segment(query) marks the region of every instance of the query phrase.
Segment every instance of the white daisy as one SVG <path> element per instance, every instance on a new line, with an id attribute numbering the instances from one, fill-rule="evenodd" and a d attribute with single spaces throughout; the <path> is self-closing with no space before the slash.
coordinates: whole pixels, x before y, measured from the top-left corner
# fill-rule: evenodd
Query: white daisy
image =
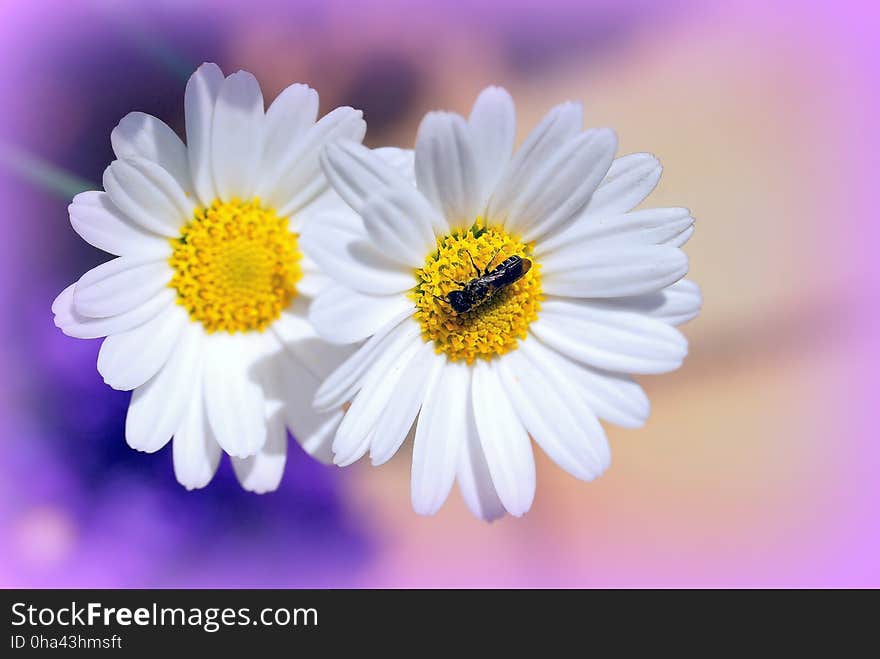
<path id="1" fill-rule="evenodd" d="M 173 435 L 173 464 L 178 481 L 189 489 L 206 486 L 216 471 L 222 450 L 230 455 L 239 481 L 248 490 L 263 492 L 278 488 L 286 460 L 287 427 L 310 454 L 329 461 L 329 443 L 342 415 L 337 411 L 316 414 L 309 404 L 322 378 L 350 352 L 321 342 L 305 318 L 311 298 L 325 283 L 297 237 L 322 209 L 347 206 L 331 191 L 318 163 L 322 148 L 334 139 L 362 140 L 366 128 L 360 111 L 339 107 L 317 121 L 318 93 L 298 83 L 285 89 L 265 112 L 262 93 L 254 75 L 241 71 L 226 78 L 215 64 L 204 64 L 191 77 L 185 89 L 186 146 L 164 122 L 137 111 L 124 117 L 110 137 L 116 158 L 104 172 L 103 190 L 79 194 L 69 208 L 72 227 L 90 244 L 118 256 L 84 274 L 58 296 L 53 305 L 56 325 L 68 335 L 81 338 L 105 337 L 98 358 L 98 371 L 113 389 L 134 390 L 126 419 L 126 440 L 131 447 L 148 453 L 162 448 Z"/>
<path id="2" fill-rule="evenodd" d="M 488 88 L 479 96 L 469 118 L 438 112 L 427 114 L 418 130 L 413 177 L 402 176 L 361 144 L 339 142 L 326 148 L 321 163 L 335 189 L 362 219 L 351 226 L 344 219 L 304 228 L 301 242 L 335 283 L 321 292 L 311 307 L 310 318 L 323 337 L 338 343 L 366 341 L 316 392 L 316 408 L 329 411 L 351 401 L 333 442 L 334 461 L 347 466 L 369 451 L 373 464 L 385 463 L 398 450 L 414 426 L 411 490 L 413 508 L 421 514 L 434 514 L 445 501 L 456 478 L 472 512 L 485 519 L 527 512 L 535 494 L 535 469 L 530 437 L 558 464 L 581 480 L 591 480 L 608 468 L 610 452 L 599 418 L 627 427 L 642 426 L 650 412 L 646 395 L 628 374 L 661 373 L 680 367 L 688 348 L 684 336 L 673 327 L 697 315 L 701 302 L 698 286 L 683 279 L 689 262 L 680 248 L 692 234 L 693 219 L 684 207 L 634 211 L 659 181 L 661 167 L 651 154 L 639 153 L 615 159 L 616 135 L 609 129 L 582 130 L 582 106 L 570 102 L 554 107 L 514 154 L 515 115 L 513 101 L 504 89 Z M 457 313 L 454 291 L 504 263 L 512 281 L 484 299 L 471 287 L 470 311 Z"/>

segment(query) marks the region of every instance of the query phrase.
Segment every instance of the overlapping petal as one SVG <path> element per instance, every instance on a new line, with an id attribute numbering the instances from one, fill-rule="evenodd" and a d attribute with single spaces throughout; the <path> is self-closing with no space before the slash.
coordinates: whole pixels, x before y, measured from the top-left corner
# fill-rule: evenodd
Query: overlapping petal
<path id="1" fill-rule="evenodd" d="M 422 343 L 413 356 L 407 363 L 395 385 L 392 397 L 377 420 L 376 426 L 380 429 L 372 443 L 370 453 L 372 464 L 376 466 L 384 463 L 394 455 L 403 443 L 411 429 L 422 405 L 427 391 L 431 390 L 445 363 L 445 358 L 436 354 L 432 342 Z"/>
<path id="2" fill-rule="evenodd" d="M 321 157 L 322 169 L 335 190 L 349 206 L 358 213 L 362 211 L 368 197 L 375 192 L 388 188 L 403 188 L 412 187 L 401 168 L 409 167 L 411 175 L 413 165 L 408 161 L 414 157 L 410 152 L 387 148 L 371 150 L 354 141 L 340 140 L 327 146 Z M 408 162 L 399 162 L 403 156 Z"/>
<path id="3" fill-rule="evenodd" d="M 480 197 L 483 201 L 489 198 L 510 160 L 513 151 L 516 128 L 516 119 L 514 103 L 509 93 L 501 87 L 489 87 L 482 91 L 476 100 L 468 120 L 479 173 Z"/>
<path id="4" fill-rule="evenodd" d="M 351 398 L 360 389 L 363 376 L 381 355 L 400 350 L 419 334 L 418 324 L 405 320 L 412 314 L 408 309 L 394 316 L 375 332 L 348 358 L 325 379 L 316 393 L 313 402 L 317 409 L 326 410 L 335 407 L 340 407 Z"/>
<path id="5" fill-rule="evenodd" d="M 186 193 L 193 192 L 186 146 L 168 125 L 157 118 L 141 112 L 132 112 L 125 116 L 111 133 L 111 143 L 117 159 L 143 158 L 155 163 L 171 174 Z"/>
<path id="6" fill-rule="evenodd" d="M 171 280 L 173 273 L 167 262 L 122 256 L 92 268 L 80 278 L 73 291 L 73 301 L 76 312 L 84 316 L 95 318 L 102 318 L 121 315 L 143 305 L 161 292 Z"/>
<path id="7" fill-rule="evenodd" d="M 447 498 L 454 482 L 461 446 L 467 435 L 469 427 L 466 414 L 461 413 L 468 406 L 471 390 L 471 371 L 464 363 L 448 363 L 431 382 L 424 399 L 417 423 L 413 449 L 411 480 L 411 496 L 413 508 L 417 513 L 428 515 L 436 513 Z"/>
<path id="8" fill-rule="evenodd" d="M 94 318 L 82 315 L 75 307 L 74 300 L 75 284 L 71 284 L 60 293 L 52 305 L 55 325 L 61 329 L 68 336 L 84 339 L 100 338 L 129 330 L 151 319 L 174 304 L 176 293 L 170 288 L 163 290 L 143 303 L 117 315 L 100 318 Z"/>
<path id="9" fill-rule="evenodd" d="M 369 448 L 369 440 L 377 424 L 393 395 L 398 382 L 412 360 L 417 355 L 421 342 L 413 338 L 396 353 L 386 352 L 377 360 L 365 374 L 360 390 L 355 396 L 340 425 L 333 443 L 334 461 L 341 466 L 346 466 L 361 458 Z"/>
<path id="10" fill-rule="evenodd" d="M 581 250 L 567 250 L 546 255 L 542 262 L 542 286 L 546 294 L 575 297 L 609 298 L 640 295 L 654 292 L 674 283 L 686 275 L 688 270 L 688 257 L 678 248 L 666 245 L 650 245 L 628 242 L 585 247 Z"/>
<path id="11" fill-rule="evenodd" d="M 210 427 L 204 405 L 202 371 L 197 372 L 187 409 L 174 435 L 172 449 L 174 471 L 178 482 L 189 490 L 205 487 L 212 479 L 219 465 L 222 451 Z"/>
<path id="12" fill-rule="evenodd" d="M 462 228 L 471 225 L 478 215 L 482 214 L 485 203 L 480 186 L 480 173 L 469 126 L 460 115 L 443 112 L 432 112 L 424 117 L 418 131 L 415 152 L 415 170 L 418 187 L 427 200 L 444 216 L 451 228 Z"/>
<path id="13" fill-rule="evenodd" d="M 373 296 L 355 292 L 342 286 L 333 285 L 311 304 L 309 319 L 324 338 L 332 342 L 343 344 L 356 342 L 366 339 L 393 318 L 413 309 L 412 301 L 401 295 Z"/>
<path id="14" fill-rule="evenodd" d="M 174 177 L 159 165 L 141 157 L 131 157 L 114 161 L 104 172 L 103 181 L 104 188 L 116 208 L 126 216 L 146 230 L 167 237 L 174 237 L 179 234 L 179 229 L 192 217 L 195 206 L 193 200 L 186 196 L 185 191 Z"/>
<path id="15" fill-rule="evenodd" d="M 474 362 L 471 397 L 476 427 L 491 478 L 498 496 L 507 511 L 514 516 L 520 516 L 530 509 L 535 494 L 535 469 L 533 452 L 527 432 L 520 421 L 497 373 L 495 364 L 481 360 Z M 456 412 L 455 416 L 462 419 L 467 417 L 461 412 Z"/>
<path id="16" fill-rule="evenodd" d="M 259 167 L 263 153 L 265 120 L 263 98 L 259 84 L 253 74 L 241 70 L 226 78 L 220 86 L 215 103 L 211 133 L 211 157 L 213 178 L 218 198 L 228 202 L 234 198 L 247 199 L 252 195 L 259 173 Z"/>
<path id="17" fill-rule="evenodd" d="M 143 228 L 134 222 L 114 205 L 107 193 L 96 191 L 88 191 L 76 195 L 68 209 L 72 227 L 88 243 L 111 254 L 122 256 L 165 258 L 171 254 L 170 242 L 165 237 Z"/>
<path id="18" fill-rule="evenodd" d="M 573 359 L 601 369 L 627 373 L 664 373 L 679 367 L 687 353 L 687 341 L 681 333 L 669 324 L 642 314 L 620 309 L 593 305 L 590 300 L 550 299 L 543 303 L 540 317 L 530 326 L 530 331 L 546 343 Z"/>
<path id="19" fill-rule="evenodd" d="M 291 142 L 290 146 L 279 158 L 274 169 L 265 173 L 264 180 L 258 191 L 260 196 L 276 209 L 280 215 L 293 215 L 314 200 L 328 188 L 329 184 L 320 167 L 320 157 L 325 147 L 339 140 L 362 140 L 366 130 L 366 125 L 362 117 L 362 112 L 348 107 L 341 107 L 333 110 L 313 125 L 298 139 Z"/>
<path id="20" fill-rule="evenodd" d="M 201 205 L 208 206 L 219 196 L 213 174 L 212 141 L 215 104 L 221 87 L 224 81 L 224 76 L 218 65 L 211 63 L 206 63 L 201 65 L 190 78 L 186 86 L 184 101 L 188 158 L 191 179 Z"/>
<path id="21" fill-rule="evenodd" d="M 300 245 L 305 253 L 325 272 L 332 273 L 332 277 L 350 289 L 364 294 L 380 296 L 389 295 L 410 289 L 415 283 L 412 270 L 382 252 L 383 247 L 370 241 L 368 235 L 359 218 L 353 222 L 343 213 L 329 215 L 309 224 L 304 228 L 300 238 Z"/>
<path id="22" fill-rule="evenodd" d="M 134 390 L 126 418 L 125 432 L 127 444 L 138 451 L 153 452 L 163 447 L 179 427 L 189 404 L 191 391 L 197 382 L 204 358 L 204 334 L 199 326 L 190 324 L 186 328 L 167 363 L 158 373 L 145 384 Z"/>
<path id="23" fill-rule="evenodd" d="M 261 384 L 252 367 L 261 352 L 257 341 L 250 341 L 225 333 L 215 333 L 205 340 L 205 362 L 204 393 L 207 413 L 214 434 L 223 450 L 231 456 L 243 458 L 255 455 L 265 444 L 267 435 L 264 396 Z"/>
<path id="24" fill-rule="evenodd" d="M 162 368 L 180 339 L 188 320 L 186 312 L 180 307 L 175 305 L 135 328 L 107 337 L 104 341 L 98 355 L 97 367 L 106 384 L 117 390 L 130 390 L 140 386 L 152 377 Z"/>

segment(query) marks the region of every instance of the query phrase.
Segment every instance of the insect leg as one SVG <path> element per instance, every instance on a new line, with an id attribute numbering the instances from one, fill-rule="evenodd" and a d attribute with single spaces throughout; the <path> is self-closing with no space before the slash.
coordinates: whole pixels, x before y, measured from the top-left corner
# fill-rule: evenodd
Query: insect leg
<path id="1" fill-rule="evenodd" d="M 433 297 L 440 302 L 442 302 L 448 306 L 454 313 L 455 311 L 454 309 L 448 300 L 444 297 L 437 296 L 432 294 L 432 298 Z"/>
<path id="2" fill-rule="evenodd" d="M 491 264 L 493 262 L 500 252 L 502 248 L 500 246 L 495 252 L 490 260 L 487 264 L 482 274 L 484 275 L 489 273 Z"/>
<path id="3" fill-rule="evenodd" d="M 471 262 L 475 272 L 478 277 L 482 274 L 481 273 L 479 269 L 476 265 L 473 257 L 469 250 L 467 253 Z"/>

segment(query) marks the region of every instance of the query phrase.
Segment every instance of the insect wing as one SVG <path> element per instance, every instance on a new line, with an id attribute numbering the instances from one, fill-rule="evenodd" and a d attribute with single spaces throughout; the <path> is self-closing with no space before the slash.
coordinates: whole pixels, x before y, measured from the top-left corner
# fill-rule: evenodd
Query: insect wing
<path id="1" fill-rule="evenodd" d="M 494 272 L 489 276 L 493 278 L 491 282 L 497 289 L 514 283 L 524 276 L 529 270 L 532 264 L 530 260 L 511 257 L 497 268 Z"/>

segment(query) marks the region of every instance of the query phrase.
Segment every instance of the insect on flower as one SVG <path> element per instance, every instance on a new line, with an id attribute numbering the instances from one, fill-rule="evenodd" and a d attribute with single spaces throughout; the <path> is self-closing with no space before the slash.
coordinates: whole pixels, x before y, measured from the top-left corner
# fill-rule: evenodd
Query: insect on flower
<path id="1" fill-rule="evenodd" d="M 494 296 L 497 292 L 521 279 L 531 268 L 532 262 L 517 255 L 510 256 L 490 271 L 490 267 L 496 256 L 497 252 L 481 272 L 476 265 L 470 252 L 467 252 L 477 276 L 468 282 L 454 282 L 463 287 L 459 290 L 453 290 L 444 298 L 437 298 L 448 303 L 457 314 L 466 313 L 477 307 Z"/>

